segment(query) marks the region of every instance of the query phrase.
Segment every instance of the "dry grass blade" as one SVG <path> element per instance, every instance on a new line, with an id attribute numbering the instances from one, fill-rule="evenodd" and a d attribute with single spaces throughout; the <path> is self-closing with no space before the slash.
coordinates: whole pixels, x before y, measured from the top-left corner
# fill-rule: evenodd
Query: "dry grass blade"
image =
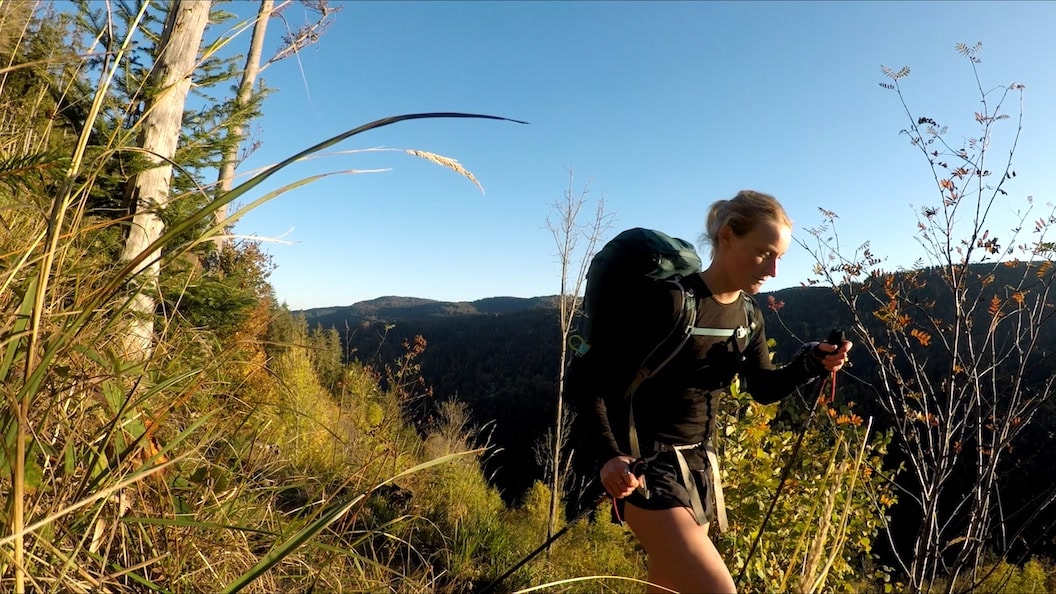
<path id="1" fill-rule="evenodd" d="M 613 580 L 624 581 L 632 583 L 644 584 L 656 588 L 662 592 L 669 592 L 677 594 L 677 592 L 666 587 L 643 580 L 621 576 L 609 576 L 589 576 L 565 579 L 539 585 L 524 589 L 514 591 L 514 594 L 525 594 L 550 588 L 561 586 L 578 582 L 591 581 Z"/>
<path id="2" fill-rule="evenodd" d="M 0 539 L 0 546 L 4 546 L 22 537 L 54 522 L 60 518 L 99 500 L 104 499 L 126 487 L 130 486 L 145 479 L 154 474 L 160 472 L 185 459 L 181 457 L 157 465 L 137 473 L 128 478 L 96 492 L 85 498 L 23 528 L 19 531 Z"/>
<path id="3" fill-rule="evenodd" d="M 371 490 L 360 494 L 344 502 L 331 505 L 322 511 L 317 518 L 310 522 L 295 534 L 262 557 L 258 563 L 224 588 L 221 592 L 233 594 L 240 591 L 266 573 L 275 565 L 314 538 L 323 530 L 335 522 L 360 503 L 372 492 L 400 478 L 463 456 L 473 456 L 483 454 L 483 448 L 445 455 L 425 462 L 398 473 L 374 486 Z"/>
<path id="4" fill-rule="evenodd" d="M 434 153 L 423 151 L 410 149 L 406 150 L 408 154 L 422 158 L 452 170 L 468 179 L 473 183 L 484 193 L 484 189 L 472 173 L 465 169 L 457 160 L 439 155 Z"/>
<path id="5" fill-rule="evenodd" d="M 845 492 L 849 495 L 845 500 L 844 506 L 837 529 L 833 538 L 838 545 L 830 548 L 822 570 L 815 580 L 810 589 L 812 592 L 821 590 L 824 585 L 825 580 L 837 558 L 839 552 L 847 539 L 847 531 L 851 512 L 849 494 L 854 492 L 861 467 L 865 464 L 868 437 L 872 429 L 872 420 L 871 417 L 853 462 L 853 467 L 849 473 L 850 479 Z"/>

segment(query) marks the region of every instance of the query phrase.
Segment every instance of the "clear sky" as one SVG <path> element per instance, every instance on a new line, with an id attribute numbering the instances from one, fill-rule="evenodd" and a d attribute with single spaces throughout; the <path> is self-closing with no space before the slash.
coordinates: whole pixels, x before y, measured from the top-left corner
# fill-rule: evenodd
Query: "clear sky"
<path id="1" fill-rule="evenodd" d="M 589 180 L 592 198 L 603 196 L 615 218 L 610 236 L 629 226 L 652 227 L 697 242 L 710 203 L 748 187 L 777 195 L 796 223 L 795 238 L 821 222 L 818 206 L 839 213 L 844 245 L 870 241 L 891 267 L 910 264 L 923 254 L 913 239 L 918 206 L 936 202 L 935 183 L 924 159 L 899 132 L 908 122 L 896 95 L 879 87 L 882 66 L 913 68 L 901 85 L 912 109 L 949 125 L 952 139 L 975 134 L 979 96 L 968 60 L 955 53 L 954 44 L 983 42 L 979 71 L 984 87 L 1025 83 L 1025 120 L 1008 204 L 998 205 L 1002 217 L 1021 207 L 1026 194 L 1043 203 L 1053 199 L 1052 139 L 1056 136 L 1056 4 L 1044 2 L 347 2 L 317 45 L 264 71 L 264 80 L 274 89 L 255 128 L 261 147 L 239 171 L 263 166 L 355 126 L 389 115 L 433 111 L 475 112 L 526 120 L 530 125 L 474 120 L 413 121 L 366 133 L 336 147 L 336 151 L 372 148 L 419 149 L 457 159 L 478 178 L 486 193 L 450 170 L 399 152 L 334 154 L 294 166 L 269 188 L 320 172 L 388 168 L 386 172 L 334 176 L 287 194 L 251 213 L 235 228 L 239 234 L 283 240 L 264 244 L 277 267 L 270 279 L 279 297 L 293 309 L 344 305 L 391 294 L 462 302 L 492 296 L 527 297 L 559 293 L 559 270 L 555 244 L 545 220 L 568 186 L 568 166 L 576 173 L 576 191 Z M 798 285 L 810 276 L 811 258 L 795 244 L 764 291 Z M 273 21 L 271 46 L 277 44 L 281 24 Z M 1006 111 L 1015 117 L 1019 104 L 1013 100 Z M 249 15 L 256 2 L 237 4 Z"/>

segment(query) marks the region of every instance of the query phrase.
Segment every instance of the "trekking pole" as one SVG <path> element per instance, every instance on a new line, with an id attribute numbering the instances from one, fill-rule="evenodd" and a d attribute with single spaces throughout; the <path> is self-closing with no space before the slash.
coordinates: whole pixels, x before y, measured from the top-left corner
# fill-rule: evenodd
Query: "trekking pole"
<path id="1" fill-rule="evenodd" d="M 571 520 L 566 525 L 520 561 L 509 569 L 478 592 L 478 594 L 485 594 L 491 591 L 515 572 L 550 546 L 555 541 L 565 533 L 577 522 L 598 506 L 603 503 L 608 499 L 608 495 L 604 494 L 592 505 L 588 506 L 583 509 Z"/>
<path id="2" fill-rule="evenodd" d="M 609 499 L 609 495 L 605 493 L 591 505 L 585 507 L 561 529 L 507 571 L 480 590 L 476 594 L 485 594 L 491 591 L 506 579 L 547 548 L 590 512 Z M 632 472 L 640 478 L 644 472 L 645 462 L 640 459 L 635 461 L 630 465 Z"/>
<path id="3" fill-rule="evenodd" d="M 806 423 L 798 435 L 788 462 L 783 470 L 773 498 L 737 577 L 735 584 L 739 587 L 747 571 L 749 562 L 754 554 L 777 503 L 783 487 L 786 482 L 797 457 L 806 433 L 809 429 L 818 407 L 818 403 L 822 398 L 826 379 L 830 379 L 828 375 L 822 375 L 815 382 L 817 394 Z M 839 330 L 833 330 L 828 338 L 827 343 L 839 346 L 843 341 L 843 332 Z M 830 377 L 835 391 L 835 371 Z"/>

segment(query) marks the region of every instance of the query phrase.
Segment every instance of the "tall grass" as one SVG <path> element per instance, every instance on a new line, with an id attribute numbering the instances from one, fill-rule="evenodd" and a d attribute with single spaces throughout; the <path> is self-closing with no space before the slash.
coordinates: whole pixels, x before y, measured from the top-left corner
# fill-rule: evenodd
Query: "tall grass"
<path id="1" fill-rule="evenodd" d="M 386 524 L 339 536 L 333 526 L 365 510 L 371 494 L 396 479 L 462 455 L 461 451 L 424 461 L 413 444 L 361 439 L 353 422 L 334 411 L 320 387 L 304 376 L 304 363 L 289 362 L 283 376 L 268 376 L 269 357 L 263 353 L 262 328 L 243 324 L 241 337 L 222 339 L 215 332 L 182 324 L 181 311 L 162 310 L 154 354 L 142 361 L 126 361 L 121 354 L 122 314 L 135 294 L 133 275 L 150 253 L 161 252 L 163 270 L 186 275 L 173 284 L 188 287 L 202 274 L 201 267 L 177 265 L 197 261 L 196 250 L 221 228 L 209 224 L 218 208 L 242 199 L 250 203 L 226 223 L 276 197 L 315 181 L 310 177 L 254 197 L 267 179 L 298 161 L 365 132 L 408 120 L 438 117 L 504 119 L 493 116 L 458 113 L 411 114 L 378 120 L 342 133 L 295 154 L 214 199 L 200 189 L 201 208 L 169 222 L 162 236 L 130 262 L 115 259 L 127 220 L 93 213 L 87 208 L 116 156 L 135 152 L 136 120 L 99 138 L 104 109 L 150 4 L 143 3 L 125 37 L 109 41 L 110 59 L 89 71 L 87 55 L 25 60 L 31 27 L 9 47 L 11 60 L 1 74 L 0 97 L 7 114 L 0 129 L 0 309 L 0 388 L 5 396 L 0 421 L 4 452 L 0 490 L 8 495 L 0 553 L 0 589 L 20 592 L 225 591 L 304 591 L 327 586 L 340 587 L 346 577 L 376 574 L 377 561 L 355 553 L 355 544 L 385 536 Z M 82 125 L 55 123 L 54 108 L 82 96 L 88 99 Z M 477 180 L 452 160 L 422 152 L 423 156 Z M 258 319 L 279 310 L 274 305 L 256 312 Z M 36 98 L 20 94 L 27 88 L 40 90 Z M 86 96 L 72 93 L 90 83 Z M 316 542 L 325 533 L 332 544 Z"/>

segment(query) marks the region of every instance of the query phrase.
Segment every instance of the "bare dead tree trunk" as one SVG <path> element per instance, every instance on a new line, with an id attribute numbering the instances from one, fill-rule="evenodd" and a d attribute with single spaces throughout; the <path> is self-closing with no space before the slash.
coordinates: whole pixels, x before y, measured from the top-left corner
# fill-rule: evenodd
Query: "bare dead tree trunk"
<path id="1" fill-rule="evenodd" d="M 317 14 L 318 18 L 285 36 L 282 45 L 262 67 L 261 62 L 264 43 L 270 18 L 274 15 L 285 20 L 282 13 L 286 7 L 292 4 L 292 0 L 284 0 L 276 7 L 274 0 L 261 0 L 234 106 L 236 113 L 247 107 L 250 103 L 258 77 L 268 66 L 287 57 L 295 55 L 301 50 L 317 42 L 330 23 L 330 17 L 339 11 L 341 7 L 330 7 L 326 0 L 300 0 L 300 4 L 306 9 Z M 232 189 L 235 169 L 239 160 L 240 146 L 246 135 L 244 127 L 241 123 L 236 123 L 227 129 L 229 136 L 235 140 L 224 153 L 218 177 L 217 194 L 222 194 Z M 219 227 L 228 219 L 228 206 L 225 205 L 216 211 L 215 220 Z M 226 238 L 222 233 L 213 240 L 217 248 L 221 248 Z"/>
<path id="2" fill-rule="evenodd" d="M 174 156 L 181 131 L 184 109 L 211 5 L 211 0 L 175 0 L 170 8 L 158 47 L 154 65 L 148 80 L 151 93 L 146 102 L 144 115 L 140 120 L 139 145 L 147 153 L 147 158 L 154 166 L 139 173 L 128 183 L 134 215 L 120 259 L 130 262 L 140 256 L 162 235 L 164 225 L 159 213 L 168 204 L 172 169 L 169 163 Z M 124 339 L 124 355 L 132 359 L 142 359 L 150 355 L 153 339 L 153 322 L 157 277 L 160 270 L 160 249 L 154 248 L 136 267 L 134 281 L 135 293 L 129 307 L 131 318 L 129 330 Z"/>
<path id="3" fill-rule="evenodd" d="M 551 480 L 551 496 L 547 535 L 548 540 L 553 534 L 566 472 L 561 462 L 561 453 L 565 440 L 564 397 L 563 384 L 568 358 L 569 340 L 580 305 L 579 297 L 590 260 L 596 251 L 597 244 L 602 234 L 608 229 L 612 217 L 605 212 L 604 195 L 597 202 L 592 221 L 585 225 L 578 222 L 582 211 L 588 201 L 589 183 L 576 195 L 574 173 L 570 167 L 567 188 L 561 201 L 551 205 L 558 218 L 556 222 L 547 217 L 547 226 L 553 234 L 561 267 L 559 306 L 559 320 L 561 332 L 561 341 L 558 374 L 558 388 L 551 458 L 553 469 Z M 586 241 L 585 249 L 578 250 L 580 240 Z"/>
<path id="4" fill-rule="evenodd" d="M 248 105 L 260 70 L 261 57 L 268 23 L 274 8 L 274 0 L 261 0 L 246 59 L 235 102 L 235 112 Z M 228 134 L 239 141 L 232 143 L 224 153 L 218 177 L 217 195 L 228 192 L 232 187 L 235 169 L 238 158 L 239 147 L 244 135 L 243 125 L 235 124 L 228 130 Z M 219 226 L 227 219 L 228 206 L 225 205 L 216 211 L 216 221 Z M 221 233 L 214 240 L 216 247 L 221 248 L 225 240 Z"/>

